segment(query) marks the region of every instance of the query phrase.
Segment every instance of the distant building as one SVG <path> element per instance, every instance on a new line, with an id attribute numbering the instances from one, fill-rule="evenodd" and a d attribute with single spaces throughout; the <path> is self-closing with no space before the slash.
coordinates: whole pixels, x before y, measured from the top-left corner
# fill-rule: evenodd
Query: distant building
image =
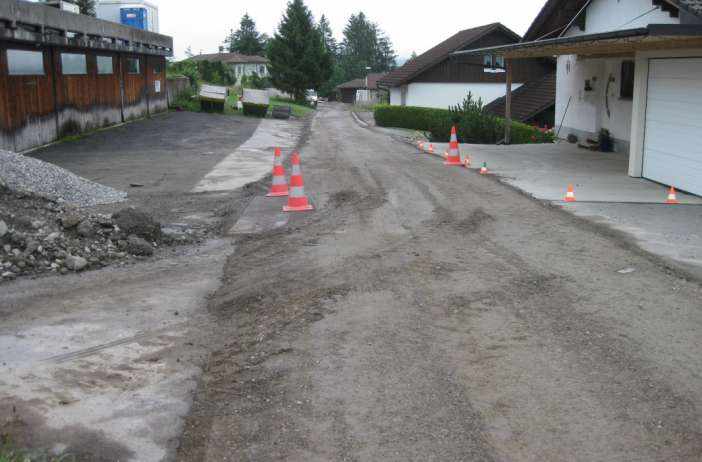
<path id="1" fill-rule="evenodd" d="M 352 80 L 341 84 L 336 87 L 338 95 L 338 99 L 342 102 L 350 104 L 374 104 L 380 102 L 380 90 L 377 83 L 387 74 L 376 73 L 369 74 L 364 78 Z"/>
<path id="2" fill-rule="evenodd" d="M 159 13 L 158 6 L 146 0 L 98 0 L 96 7 L 96 14 L 97 18 L 148 31 L 157 33 L 160 31 L 159 22 Z"/>
<path id="3" fill-rule="evenodd" d="M 249 76 L 255 74 L 263 78 L 269 76 L 268 65 L 269 62 L 267 58 L 260 56 L 250 56 L 237 53 L 229 53 L 219 52 L 221 53 L 203 54 L 192 57 L 193 61 L 198 61 L 221 62 L 229 66 L 232 70 L 237 80 L 237 83 L 241 83 L 241 79 L 245 76 Z"/>
<path id="4" fill-rule="evenodd" d="M 79 6 L 72 0 L 28 0 L 37 3 L 41 3 L 45 5 L 57 8 L 64 11 L 67 11 L 78 14 L 80 10 Z"/>

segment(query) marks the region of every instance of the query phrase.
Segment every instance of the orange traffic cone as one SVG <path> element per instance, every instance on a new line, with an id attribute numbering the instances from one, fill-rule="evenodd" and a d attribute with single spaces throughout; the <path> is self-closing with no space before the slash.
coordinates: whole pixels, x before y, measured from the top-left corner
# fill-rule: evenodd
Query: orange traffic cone
<path id="1" fill-rule="evenodd" d="M 288 185 L 285 176 L 285 171 L 282 160 L 282 155 L 280 147 L 275 149 L 274 159 L 273 176 L 271 189 L 267 197 L 279 197 L 288 196 L 289 192 Z"/>
<path id="2" fill-rule="evenodd" d="M 282 208 L 284 212 L 297 212 L 314 210 L 314 207 L 309 202 L 307 196 L 305 195 L 304 184 L 300 164 L 300 153 L 294 152 L 291 158 L 292 168 L 292 172 L 290 180 L 290 187 L 288 204 Z"/>
<path id="3" fill-rule="evenodd" d="M 451 136 L 448 156 L 443 165 L 450 166 L 456 166 L 463 167 L 465 166 L 461 159 L 455 126 L 453 126 L 451 130 Z"/>
<path id="4" fill-rule="evenodd" d="M 468 155 L 464 158 L 463 162 L 466 168 L 470 168 L 472 163 L 470 155 Z"/>
<path id="5" fill-rule="evenodd" d="M 488 174 L 489 172 L 487 167 L 487 163 L 485 162 L 484 162 L 481 168 L 479 173 L 482 175 Z"/>
<path id="6" fill-rule="evenodd" d="M 565 199 L 566 202 L 576 202 L 576 200 L 574 190 L 574 186 L 571 184 L 569 184 Z"/>
<path id="7" fill-rule="evenodd" d="M 424 150 L 424 142 L 420 141 L 419 140 L 418 146 L 419 150 L 423 152 Z"/>
<path id="8" fill-rule="evenodd" d="M 428 149 L 428 153 L 430 154 L 434 154 L 434 148 L 433 144 L 430 144 Z"/>
<path id="9" fill-rule="evenodd" d="M 677 196 L 675 188 L 671 186 L 669 191 L 667 201 L 666 199 L 666 204 L 675 205 L 677 205 L 681 203 L 677 200 Z"/>

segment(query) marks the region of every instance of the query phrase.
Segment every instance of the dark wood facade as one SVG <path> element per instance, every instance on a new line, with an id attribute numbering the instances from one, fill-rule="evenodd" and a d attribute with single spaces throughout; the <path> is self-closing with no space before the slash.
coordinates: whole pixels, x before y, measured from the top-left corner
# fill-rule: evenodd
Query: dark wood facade
<path id="1" fill-rule="evenodd" d="M 127 54 L 106 51 L 60 47 L 40 47 L 10 42 L 0 42 L 0 149 L 21 151 L 57 140 L 62 137 L 131 120 L 167 110 L 165 66 L 165 57 Z M 44 60 L 44 75 L 9 75 L 7 50 L 19 50 L 42 51 Z M 86 55 L 87 73 L 82 75 L 65 75 L 61 66 L 61 56 L 64 52 Z M 112 58 L 112 73 L 98 74 L 97 56 Z M 129 73 L 126 64 L 126 59 L 138 59 L 140 64 L 138 73 Z"/>
<path id="2" fill-rule="evenodd" d="M 167 109 L 165 57 L 172 55 L 173 42 L 171 37 L 67 12 L 41 4 L 17 0 L 1 0 L 0 5 L 0 149 L 20 151 L 45 144 L 65 136 L 118 123 L 162 111 Z M 137 60 L 140 64 L 127 69 L 126 64 L 131 59 Z"/>
<path id="3" fill-rule="evenodd" d="M 486 68 L 483 61 L 483 56 L 478 55 L 461 57 L 449 57 L 413 78 L 411 82 L 456 83 L 506 83 L 506 73 L 498 69 Z M 513 78 L 515 82 L 527 82 L 540 79 L 554 70 L 556 64 L 550 59 L 528 59 L 526 60 L 516 60 L 513 65 Z M 465 49 L 477 49 L 514 43 L 514 38 L 506 34 L 501 30 L 495 30 L 464 48 Z"/>

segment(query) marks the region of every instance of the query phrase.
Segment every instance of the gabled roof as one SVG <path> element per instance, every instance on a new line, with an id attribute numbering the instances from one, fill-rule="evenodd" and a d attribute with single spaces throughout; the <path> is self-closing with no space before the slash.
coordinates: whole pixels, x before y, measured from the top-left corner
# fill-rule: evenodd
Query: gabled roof
<path id="1" fill-rule="evenodd" d="M 515 42 L 521 40 L 518 35 L 500 23 L 494 23 L 461 31 L 448 39 L 419 56 L 409 61 L 399 68 L 392 71 L 380 80 L 380 84 L 387 87 L 393 87 L 402 85 L 409 81 L 416 76 L 447 59 L 451 53 L 467 48 L 472 44 L 489 33 L 497 30 L 501 30 L 514 38 Z"/>
<path id="2" fill-rule="evenodd" d="M 202 54 L 194 56 L 190 59 L 197 61 L 222 62 L 226 64 L 268 64 L 268 59 L 261 56 L 252 56 L 235 53 L 215 53 L 211 54 Z"/>
<path id="3" fill-rule="evenodd" d="M 355 79 L 341 84 L 336 87 L 338 89 L 364 89 L 366 88 L 366 84 L 365 79 L 361 78 L 362 79 Z"/>
<path id="4" fill-rule="evenodd" d="M 587 4 L 588 0 L 547 0 L 543 7 L 523 37 L 524 42 L 539 40 L 545 36 L 549 38 L 559 37 L 558 36 L 568 24 L 569 21 Z M 682 9 L 694 15 L 702 17 L 702 0 L 661 0 L 669 5 Z M 554 13 L 565 13 L 566 18 L 553 30 L 542 30 L 545 24 Z"/>
<path id="5" fill-rule="evenodd" d="M 378 81 L 382 79 L 387 74 L 381 73 L 373 73 L 366 76 L 365 82 L 367 89 L 372 90 L 377 90 L 378 86 Z"/>
<path id="6" fill-rule="evenodd" d="M 542 79 L 528 82 L 512 92 L 512 102 L 511 111 L 513 119 L 522 122 L 528 121 L 537 115 L 555 104 L 556 92 L 556 76 L 555 72 L 542 77 Z M 504 117 L 505 113 L 505 97 L 501 97 L 486 105 L 484 109 L 486 111 L 499 116 Z"/>

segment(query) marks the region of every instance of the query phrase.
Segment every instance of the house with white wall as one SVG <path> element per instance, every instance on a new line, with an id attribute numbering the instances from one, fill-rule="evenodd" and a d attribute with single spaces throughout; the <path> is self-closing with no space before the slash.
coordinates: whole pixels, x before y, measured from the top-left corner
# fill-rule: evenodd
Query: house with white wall
<path id="1" fill-rule="evenodd" d="M 255 74 L 263 78 L 269 76 L 268 64 L 269 62 L 266 57 L 245 55 L 237 53 L 229 53 L 221 52 L 210 54 L 202 54 L 194 56 L 190 59 L 198 61 L 221 62 L 230 67 L 239 84 L 244 76 L 250 76 Z"/>
<path id="2" fill-rule="evenodd" d="M 379 85 L 390 92 L 390 104 L 395 105 L 440 108 L 444 109 L 460 104 L 469 92 L 487 104 L 504 95 L 505 73 L 503 58 L 488 53 L 482 56 L 468 57 L 464 59 L 452 59 L 451 54 L 457 51 L 490 46 L 516 43 L 520 42 L 520 36 L 500 23 L 495 23 L 461 31 L 431 49 L 394 70 L 380 80 Z M 513 85 L 514 90 L 529 81 L 538 80 L 553 71 L 553 60 L 540 58 L 521 61 L 514 66 L 515 79 Z"/>
<path id="3" fill-rule="evenodd" d="M 510 60 L 550 56 L 557 56 L 556 122 L 561 138 L 570 134 L 581 138 L 596 138 L 605 128 L 614 140 L 614 149 L 629 154 L 628 172 L 631 177 L 641 177 L 702 196 L 702 59 L 702 0 L 548 0 L 522 41 L 517 44 L 471 50 L 474 55 L 492 53 Z"/>

